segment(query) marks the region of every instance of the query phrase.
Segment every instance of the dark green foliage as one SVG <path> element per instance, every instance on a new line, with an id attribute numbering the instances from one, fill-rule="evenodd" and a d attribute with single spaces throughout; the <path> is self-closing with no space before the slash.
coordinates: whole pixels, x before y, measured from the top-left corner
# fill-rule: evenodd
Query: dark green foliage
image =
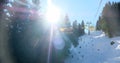
<path id="1" fill-rule="evenodd" d="M 76 47 L 78 45 L 78 41 L 77 41 L 79 36 L 80 36 L 78 27 L 77 22 L 77 21 L 76 19 L 73 23 L 73 28 L 72 26 L 73 30 L 72 32 L 73 32 L 70 37 L 73 45 Z"/>
<path id="2" fill-rule="evenodd" d="M 99 21 L 97 21 L 96 28 L 96 30 L 102 30 L 106 33 L 108 33 L 108 27 L 105 19 L 101 17 L 99 17 Z"/>
<path id="3" fill-rule="evenodd" d="M 49 46 L 50 42 L 50 37 L 51 37 L 50 35 L 51 27 L 46 24 L 44 19 L 40 17 L 43 17 L 41 16 L 36 15 L 38 14 L 32 15 L 31 13 L 16 11 L 16 9 L 13 15 L 13 17 L 11 17 L 12 22 L 11 23 L 10 25 L 11 27 L 9 31 L 10 33 L 10 40 L 9 38 L 10 47 L 12 51 L 11 50 L 11 55 L 12 55 L 16 63 L 47 63 L 48 53 Z M 73 42 L 77 42 L 76 39 L 76 35 L 73 39 L 73 36 L 71 34 L 67 33 L 63 33 L 65 32 L 61 33 L 61 36 L 63 40 L 65 43 L 65 47 L 61 50 L 56 50 L 54 47 L 53 42 L 51 48 L 50 63 L 63 63 L 63 61 L 64 61 L 67 56 L 68 58 L 69 52 L 70 54 L 69 48 L 71 47 L 71 43 Z M 29 9 L 34 10 L 34 12 L 37 12 L 38 9 L 36 7 L 34 8 L 29 8 L 20 4 L 17 4 L 20 6 L 16 8 L 22 8 L 29 11 Z M 66 17 L 65 25 L 67 25 L 64 27 L 68 28 L 70 27 L 70 23 L 68 19 L 68 17 Z M 31 18 L 28 16 L 34 16 L 36 17 L 31 17 Z M 34 3 L 37 3 L 37 1 L 34 1 Z M 24 16 L 25 14 L 25 17 L 21 17 L 19 16 Z M 15 6 L 17 5 L 12 4 Z M 55 31 L 54 34 L 56 33 Z"/>
<path id="4" fill-rule="evenodd" d="M 86 34 L 85 33 L 84 28 L 85 30 L 85 25 L 83 20 L 81 24 L 82 28 L 82 35 Z"/>
<path id="5" fill-rule="evenodd" d="M 101 30 L 102 29 L 101 26 L 102 22 L 101 24 L 101 18 L 100 16 L 96 24 L 96 30 Z"/>
<path id="6" fill-rule="evenodd" d="M 78 35 L 81 36 L 82 34 L 82 27 L 80 23 L 78 26 Z"/>
<path id="7" fill-rule="evenodd" d="M 7 32 L 5 32 L 9 38 L 7 39 L 8 41 L 11 54 L 12 57 L 16 63 L 47 63 L 48 52 L 50 40 L 50 33 L 51 29 L 45 22 L 44 24 L 45 20 L 41 17 L 43 16 L 38 16 L 37 14 L 33 14 L 30 12 L 28 11 L 32 11 L 36 12 L 38 11 L 38 7 L 35 7 L 40 4 L 39 0 L 32 0 L 34 5 L 36 6 L 31 7 L 31 4 L 30 7 L 28 2 L 26 5 L 24 5 L 20 3 L 15 2 L 11 3 L 10 4 L 16 8 L 21 9 L 21 8 L 24 10 L 14 10 L 13 8 L 11 12 L 11 9 L 6 9 L 9 11 L 10 17 L 6 16 L 5 12 L 3 12 L 4 7 L 0 8 L 0 33 L 1 35 L 2 33 L 1 32 L 4 32 L 4 30 L 7 30 Z M 73 25 L 74 31 L 73 29 L 72 33 L 66 32 L 61 32 L 61 36 L 64 42 L 65 42 L 65 46 L 63 50 L 56 50 L 52 43 L 51 49 L 51 53 L 52 55 L 50 57 L 50 63 L 63 63 L 64 59 L 68 56 L 70 52 L 69 49 L 71 46 L 71 42 L 75 47 L 79 44 L 78 41 L 78 37 L 82 35 L 84 30 L 84 23 L 78 26 L 76 23 Z M 64 27 L 68 28 L 72 27 L 71 26 L 70 22 L 67 15 L 65 18 L 65 20 Z M 0 4 L 1 6 L 1 2 L 3 5 L 3 3 L 8 0 L 3 0 L 5 1 L 1 1 Z M 2 36 L 2 35 L 0 36 L 0 40 L 1 38 Z M 22 0 L 23 2 L 25 1 L 23 0 Z M 9 28 L 4 28 L 7 27 Z M 28 5 L 29 7 L 28 9 Z M 1 42 L 2 42 L 1 40 L 0 41 Z M 24 11 L 25 10 L 27 11 Z M 34 16 L 36 17 L 33 17 Z"/>
<path id="8" fill-rule="evenodd" d="M 80 22 L 77 26 L 77 21 L 76 19 L 73 23 L 73 32 L 76 36 L 80 37 L 78 36 L 81 36 L 85 34 L 84 28 L 85 29 L 84 21 L 81 22 L 81 25 Z"/>
<path id="9" fill-rule="evenodd" d="M 71 36 L 72 41 L 73 39 L 73 44 L 75 47 L 79 44 L 77 40 L 78 40 L 79 37 L 85 34 L 84 28 L 85 29 L 84 21 L 81 22 L 81 25 L 80 22 L 77 26 L 77 21 L 76 19 L 73 23 L 73 34 Z"/>
<path id="10" fill-rule="evenodd" d="M 76 34 L 71 34 L 70 37 L 71 43 L 75 46 L 73 47 L 77 47 L 79 45 L 78 40 L 78 36 L 74 35 Z"/>
<path id="11" fill-rule="evenodd" d="M 12 57 L 16 59 L 13 59 L 17 62 L 15 63 L 38 63 L 39 61 L 43 62 L 45 62 L 45 58 L 48 58 L 45 56 L 43 56 L 47 54 L 47 49 L 43 49 L 44 47 L 48 47 L 46 41 L 47 43 L 46 39 L 43 44 L 42 42 L 43 41 L 41 41 L 44 35 L 43 32 L 45 32 L 41 30 L 43 30 L 42 25 L 41 19 L 38 19 L 41 21 L 33 20 L 30 18 L 29 18 L 28 14 L 31 15 L 30 13 L 18 11 L 14 10 L 16 11 L 14 15 L 12 15 L 16 17 L 12 17 L 12 21 L 11 24 L 12 28 L 10 30 L 10 45 L 12 52 L 10 53 L 14 56 Z M 18 8 L 22 7 L 22 8 L 27 10 L 28 8 L 25 6 L 21 6 L 21 4 L 18 5 L 20 6 L 16 8 Z M 27 17 L 18 17 L 20 16 L 24 16 L 24 15 Z M 40 57 L 40 55 L 42 57 L 42 61 Z M 37 42 L 37 46 L 36 44 Z M 47 33 L 46 34 L 47 36 Z M 38 59 L 39 57 L 39 60 Z"/>
<path id="12" fill-rule="evenodd" d="M 81 24 L 78 25 L 78 36 L 81 36 L 85 34 L 84 28 L 85 29 L 84 21 L 82 21 Z"/>
<path id="13" fill-rule="evenodd" d="M 61 27 L 68 28 L 72 27 L 71 26 L 71 23 L 70 23 L 68 15 L 66 15 L 63 21 L 57 24 Z"/>
<path id="14" fill-rule="evenodd" d="M 119 28 L 120 24 L 120 11 L 119 13 L 120 9 L 120 2 L 116 3 L 117 2 L 113 3 L 115 2 L 112 3 L 108 2 L 103 9 L 102 14 L 99 18 L 96 25 L 96 30 L 102 30 L 110 37 L 119 36 L 120 34 L 120 26 Z"/>
<path id="15" fill-rule="evenodd" d="M 70 28 L 69 27 L 71 26 L 68 15 L 66 15 L 65 18 L 65 23 L 66 27 Z"/>
<path id="16" fill-rule="evenodd" d="M 66 15 L 64 21 L 61 23 L 61 28 L 64 28 L 67 29 L 67 30 L 63 31 L 66 37 L 67 37 L 67 40 L 65 39 L 66 42 L 69 42 L 72 43 L 76 47 L 78 45 L 78 37 L 80 36 L 78 35 L 78 26 L 77 26 L 77 21 L 75 21 L 73 22 L 73 31 L 71 30 L 71 25 L 68 17 L 68 15 Z M 68 31 L 68 30 L 70 30 Z M 69 45 L 70 46 L 70 44 Z"/>
<path id="17" fill-rule="evenodd" d="M 77 25 L 77 21 L 76 19 L 73 23 L 73 30 L 76 31 L 78 27 Z"/>

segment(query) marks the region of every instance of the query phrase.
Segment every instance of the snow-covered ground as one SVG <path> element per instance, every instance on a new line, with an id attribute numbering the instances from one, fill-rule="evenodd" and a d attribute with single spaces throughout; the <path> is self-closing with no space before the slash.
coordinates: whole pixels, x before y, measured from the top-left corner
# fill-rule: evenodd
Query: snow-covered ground
<path id="1" fill-rule="evenodd" d="M 102 31 L 96 31 L 94 32 L 93 32 L 89 35 L 85 35 L 79 38 L 79 45 L 75 48 L 72 46 L 70 50 L 71 52 L 70 56 L 65 60 L 65 63 L 120 63 L 120 37 L 109 38 L 106 36 L 105 35 Z M 112 46 L 111 44 L 112 40 L 114 42 L 115 42 Z"/>

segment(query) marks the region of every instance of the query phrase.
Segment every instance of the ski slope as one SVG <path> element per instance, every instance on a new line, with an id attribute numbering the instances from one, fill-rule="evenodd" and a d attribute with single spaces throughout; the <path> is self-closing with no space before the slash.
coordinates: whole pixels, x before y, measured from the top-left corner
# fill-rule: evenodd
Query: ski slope
<path id="1" fill-rule="evenodd" d="M 79 45 L 75 48 L 72 46 L 70 50 L 71 54 L 69 56 L 65 61 L 65 63 L 120 63 L 120 37 L 109 38 L 106 36 L 105 35 L 102 31 L 97 31 L 93 32 L 89 35 L 85 35 L 81 37 L 79 37 Z M 116 42 L 112 45 L 111 44 L 112 41 Z"/>

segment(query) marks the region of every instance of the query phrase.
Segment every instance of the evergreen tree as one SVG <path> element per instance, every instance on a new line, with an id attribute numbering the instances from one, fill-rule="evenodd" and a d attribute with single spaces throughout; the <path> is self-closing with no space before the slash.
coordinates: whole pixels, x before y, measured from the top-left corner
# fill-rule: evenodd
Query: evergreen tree
<path id="1" fill-rule="evenodd" d="M 80 37 L 82 34 L 82 27 L 80 23 L 79 22 L 78 29 L 78 33 Z"/>
<path id="2" fill-rule="evenodd" d="M 66 15 L 64 19 L 64 23 L 63 21 L 65 27 L 69 28 L 71 26 L 68 15 Z"/>
<path id="3" fill-rule="evenodd" d="M 101 30 L 100 22 L 101 18 L 100 16 L 98 20 L 96 23 L 96 30 Z"/>
<path id="4" fill-rule="evenodd" d="M 82 35 L 85 34 L 85 30 L 84 32 L 85 26 L 84 22 L 83 20 L 81 24 L 82 28 Z"/>
<path id="5" fill-rule="evenodd" d="M 15 58 L 16 62 L 17 63 L 47 63 L 48 60 L 47 59 L 48 57 L 49 47 L 51 47 L 50 57 L 49 62 L 52 63 L 63 63 L 63 61 L 68 55 L 69 49 L 71 44 L 70 43 L 70 39 L 68 42 L 68 38 L 69 40 L 71 36 L 71 34 L 63 33 L 65 34 L 61 33 L 62 40 L 65 42 L 65 46 L 63 50 L 56 50 L 54 45 L 53 42 L 51 46 L 49 46 L 50 42 L 51 29 L 48 25 L 47 27 L 46 24 L 43 19 L 41 15 L 40 17 L 37 12 L 39 11 L 38 6 L 37 8 L 38 2 L 35 1 L 37 0 L 34 0 L 32 3 L 36 6 L 34 6 L 30 4 L 26 1 L 20 1 L 25 4 L 22 4 L 17 1 L 17 0 L 11 5 L 15 6 L 13 7 L 18 9 L 16 10 L 10 12 L 13 13 L 12 20 L 12 24 L 11 22 L 12 28 L 10 30 L 10 42 L 11 50 L 13 51 L 12 54 L 14 57 L 12 58 Z M 67 26 L 70 26 L 69 20 L 67 16 L 66 21 L 65 25 Z M 52 34 L 54 35 L 53 36 L 57 33 L 56 32 Z M 21 10 L 17 10 L 19 9 L 23 9 Z M 32 13 L 30 12 L 28 11 L 32 11 Z"/>
<path id="6" fill-rule="evenodd" d="M 112 2 L 108 2 L 103 9 L 102 14 L 97 22 L 96 26 L 97 30 L 102 30 L 110 37 L 116 36 L 120 35 L 119 30 L 120 32 L 120 27 L 119 29 L 120 24 L 119 19 L 120 21 L 119 10 L 120 12 L 119 6 L 120 8 L 120 2 L 116 3 L 117 2 L 110 3 Z"/>
<path id="7" fill-rule="evenodd" d="M 76 19 L 73 23 L 73 30 L 77 30 L 78 25 L 77 27 L 77 21 Z"/>
<path id="8" fill-rule="evenodd" d="M 26 1 L 22 0 L 23 1 L 14 1 L 12 5 L 13 5 L 12 10 L 14 11 L 10 11 L 14 13 L 14 15 L 12 17 L 12 22 L 11 24 L 12 28 L 10 29 L 10 33 L 11 31 L 9 38 L 10 36 L 10 44 L 11 50 L 14 52 L 11 52 L 11 53 L 13 57 L 14 58 L 15 58 L 16 63 L 26 63 L 24 62 L 31 63 L 38 63 L 40 62 L 45 63 L 46 61 L 47 56 L 42 56 L 43 55 L 47 55 L 47 49 L 43 49 L 44 47 L 48 47 L 47 44 L 47 43 L 45 40 L 43 44 L 42 41 L 39 40 L 43 40 L 42 37 L 43 37 L 45 33 L 42 32 L 44 32 L 43 29 L 43 23 L 42 23 L 43 21 L 42 20 L 37 18 L 38 17 L 40 18 L 41 16 L 36 15 L 38 14 L 34 14 L 28 11 L 32 10 L 30 11 L 35 12 L 39 11 L 36 9 L 35 8 L 35 7 L 31 5 Z M 18 3 L 21 2 L 25 4 Z M 36 17 L 35 19 L 33 16 L 33 15 Z M 42 59 L 40 58 L 42 57 Z M 31 7 L 28 7 L 29 6 Z M 47 33 L 46 34 L 47 36 Z"/>
<path id="9" fill-rule="evenodd" d="M 0 53 L 0 63 L 13 63 L 14 60 L 13 59 L 11 56 L 11 49 L 10 49 L 9 45 L 10 41 L 9 43 L 10 36 L 9 38 L 10 33 L 9 30 L 11 21 L 11 17 L 8 7 L 10 6 L 6 4 L 12 4 L 7 0 L 0 0 L 0 51 L 4 53 Z"/>

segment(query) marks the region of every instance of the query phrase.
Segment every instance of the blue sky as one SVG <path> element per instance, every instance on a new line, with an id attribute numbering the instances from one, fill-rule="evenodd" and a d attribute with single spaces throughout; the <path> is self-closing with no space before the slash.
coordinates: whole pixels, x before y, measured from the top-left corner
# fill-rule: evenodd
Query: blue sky
<path id="1" fill-rule="evenodd" d="M 52 3 L 58 7 L 67 14 L 68 14 L 70 21 L 73 22 L 74 20 L 78 20 L 76 21 L 81 22 L 83 20 L 86 22 L 90 22 L 88 21 L 92 22 L 93 25 L 95 25 L 97 20 L 99 16 L 100 15 L 101 15 L 102 10 L 105 5 L 105 3 L 109 1 L 114 2 L 112 1 L 119 2 L 120 0 L 102 0 L 102 2 L 100 8 L 99 8 L 97 16 L 95 16 L 98 8 L 99 6 L 99 4 L 100 0 L 52 0 Z M 46 1 L 48 0 L 41 0 L 41 9 L 44 13 L 47 3 Z"/>

